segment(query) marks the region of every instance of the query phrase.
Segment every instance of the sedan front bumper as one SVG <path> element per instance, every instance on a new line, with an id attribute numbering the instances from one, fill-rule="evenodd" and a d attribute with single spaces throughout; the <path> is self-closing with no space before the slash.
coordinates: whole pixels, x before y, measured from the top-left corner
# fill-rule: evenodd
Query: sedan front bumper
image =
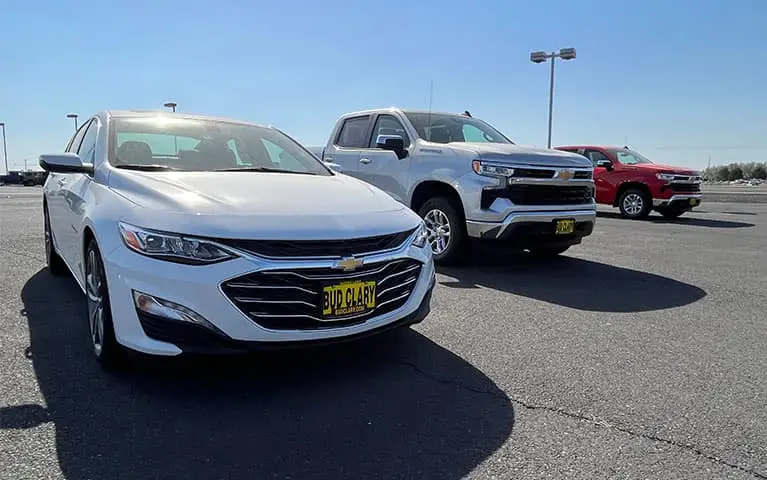
<path id="1" fill-rule="evenodd" d="M 234 351 L 304 345 L 350 340 L 399 325 L 418 323 L 429 312 L 430 293 L 434 286 L 435 270 L 430 250 L 406 244 L 396 250 L 364 257 L 366 265 L 388 264 L 399 261 L 421 263 L 417 276 L 405 289 L 410 293 L 392 309 L 387 308 L 351 322 L 330 321 L 297 327 L 275 328 L 275 323 L 266 326 L 223 291 L 222 285 L 233 279 L 269 271 L 294 272 L 314 271 L 334 266 L 335 260 L 271 260 L 245 254 L 233 260 L 206 266 L 183 265 L 146 257 L 121 246 L 104 256 L 115 334 L 119 344 L 142 353 L 171 356 L 187 351 L 198 352 Z M 151 314 L 137 308 L 134 292 L 153 297 L 172 305 L 180 306 L 193 317 L 203 319 L 196 323 Z M 391 289 L 395 282 L 380 286 L 380 295 L 385 295 L 384 286 Z M 265 309 L 253 307 L 254 311 Z"/>

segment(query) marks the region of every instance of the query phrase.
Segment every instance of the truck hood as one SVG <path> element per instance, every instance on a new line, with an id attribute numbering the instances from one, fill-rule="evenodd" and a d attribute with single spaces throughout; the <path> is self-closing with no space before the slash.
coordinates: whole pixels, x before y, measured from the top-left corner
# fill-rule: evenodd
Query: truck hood
<path id="1" fill-rule="evenodd" d="M 448 143 L 448 147 L 475 153 L 482 160 L 539 166 L 564 167 L 592 167 L 591 161 L 580 155 L 574 153 L 550 149 L 546 149 L 509 144 L 491 143 L 456 142 Z"/>
<path id="2" fill-rule="evenodd" d="M 420 218 L 380 189 L 346 175 L 323 176 L 257 172 L 141 172 L 112 170 L 109 180 L 110 189 L 136 205 L 123 219 L 140 227 L 204 236 L 251 239 L 333 239 L 385 234 L 415 228 L 420 222 Z"/>
<path id="3" fill-rule="evenodd" d="M 644 164 L 640 164 L 632 165 L 631 167 L 644 171 L 662 173 L 670 173 L 682 175 L 699 176 L 700 172 L 690 168 L 651 163 L 651 164 L 648 163 Z"/>

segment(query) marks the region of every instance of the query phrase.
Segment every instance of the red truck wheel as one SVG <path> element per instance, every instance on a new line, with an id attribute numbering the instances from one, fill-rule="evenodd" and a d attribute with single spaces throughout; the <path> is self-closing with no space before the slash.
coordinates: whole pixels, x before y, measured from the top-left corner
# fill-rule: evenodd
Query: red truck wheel
<path id="1" fill-rule="evenodd" d="M 632 219 L 637 219 L 646 218 L 652 210 L 652 199 L 645 191 L 633 188 L 630 188 L 623 192 L 619 200 L 618 205 L 622 215 L 625 217 Z"/>

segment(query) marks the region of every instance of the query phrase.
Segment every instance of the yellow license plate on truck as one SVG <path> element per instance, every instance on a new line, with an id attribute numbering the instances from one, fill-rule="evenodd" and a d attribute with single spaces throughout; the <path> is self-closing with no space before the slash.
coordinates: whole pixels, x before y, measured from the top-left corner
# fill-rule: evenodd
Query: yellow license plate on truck
<path id="1" fill-rule="evenodd" d="M 571 219 L 556 220 L 555 234 L 559 235 L 568 234 L 573 234 L 575 227 L 575 220 Z"/>
<path id="2" fill-rule="evenodd" d="M 325 317 L 340 317 L 367 312 L 376 308 L 376 281 L 349 281 L 323 287 L 323 298 L 322 315 Z"/>

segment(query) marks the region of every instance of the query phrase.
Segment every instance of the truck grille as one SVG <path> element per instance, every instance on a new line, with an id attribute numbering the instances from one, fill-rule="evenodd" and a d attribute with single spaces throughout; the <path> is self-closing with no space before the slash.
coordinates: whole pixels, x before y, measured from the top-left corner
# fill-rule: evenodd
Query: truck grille
<path id="1" fill-rule="evenodd" d="M 390 234 L 377 236 L 334 240 L 252 240 L 230 239 L 214 239 L 219 243 L 263 257 L 279 258 L 322 257 L 340 257 L 357 256 L 382 251 L 391 250 L 400 246 L 415 230 L 411 230 Z"/>
<path id="2" fill-rule="evenodd" d="M 565 186 L 522 184 L 508 186 L 503 189 L 483 191 L 482 208 L 488 208 L 496 198 L 507 198 L 516 205 L 574 205 L 591 203 L 594 195 L 593 187 L 589 185 L 583 186 Z"/>
<path id="3" fill-rule="evenodd" d="M 514 167 L 514 171 L 513 178 L 524 178 L 547 179 L 554 178 L 557 170 L 555 169 L 522 168 Z M 573 179 L 592 179 L 592 171 L 588 170 L 576 170 L 573 175 Z"/>
<path id="4" fill-rule="evenodd" d="M 225 282 L 221 286 L 222 291 L 237 308 L 257 324 L 265 328 L 277 330 L 312 329 L 333 328 L 361 323 L 374 316 L 379 316 L 397 309 L 406 303 L 417 282 L 422 266 L 418 260 L 405 258 L 387 262 L 381 262 L 364 266 L 353 272 L 344 272 L 330 268 L 271 270 L 248 274 Z M 376 281 L 376 308 L 368 313 L 352 315 L 338 320 L 323 321 L 321 315 L 323 286 L 337 284 L 349 280 Z"/>
<path id="5" fill-rule="evenodd" d="M 700 192 L 700 184 L 696 183 L 670 183 L 670 187 L 673 192 L 689 193 L 691 192 L 695 193 Z"/>

